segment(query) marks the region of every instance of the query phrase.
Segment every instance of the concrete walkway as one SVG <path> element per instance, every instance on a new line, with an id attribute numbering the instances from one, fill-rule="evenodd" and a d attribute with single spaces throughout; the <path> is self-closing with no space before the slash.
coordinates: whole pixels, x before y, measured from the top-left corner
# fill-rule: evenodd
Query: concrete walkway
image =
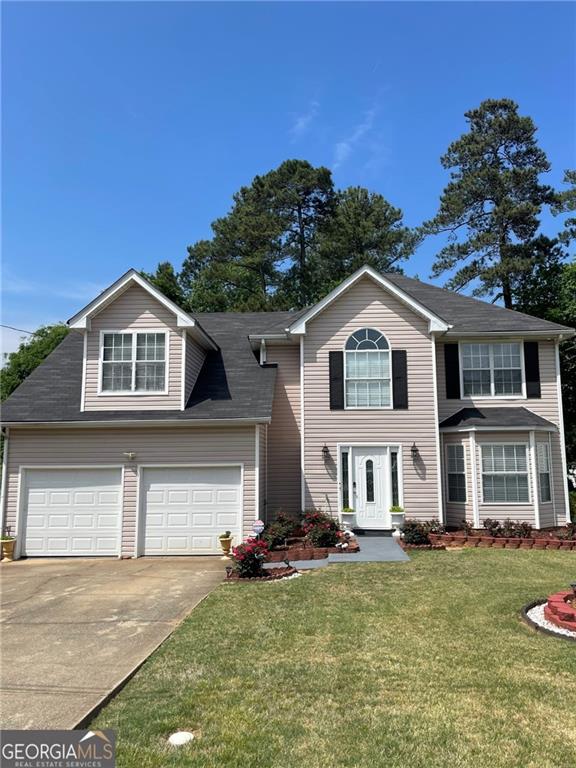
<path id="1" fill-rule="evenodd" d="M 391 536 L 359 536 L 358 541 L 360 548 L 360 552 L 353 554 L 331 554 L 326 558 L 319 560 L 290 561 L 291 565 L 299 569 L 321 568 L 333 564 L 346 562 L 355 563 L 405 561 L 409 561 L 409 557 Z M 267 568 L 278 567 L 278 563 L 270 563 L 263 566 Z"/>
<path id="2" fill-rule="evenodd" d="M 0 632 L 2 656 L 0 670 L 0 724 L 2 728 L 25 729 L 70 729 L 77 725 L 166 639 L 191 610 L 223 580 L 224 565 L 218 557 L 160 558 L 130 560 L 74 558 L 25 560 L 0 564 L 1 596 Z"/>

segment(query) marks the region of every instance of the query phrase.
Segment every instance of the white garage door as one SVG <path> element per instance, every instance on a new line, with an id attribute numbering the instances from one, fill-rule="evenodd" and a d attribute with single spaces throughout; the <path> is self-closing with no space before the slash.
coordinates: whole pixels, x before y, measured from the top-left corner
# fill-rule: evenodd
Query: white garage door
<path id="1" fill-rule="evenodd" d="M 235 544 L 240 541 L 241 529 L 242 491 L 240 466 L 227 467 L 148 468 L 144 470 L 142 482 L 144 546 L 142 551 L 147 555 L 170 555 L 215 554 L 220 552 L 218 536 L 229 529 L 235 537 Z"/>
<path id="2" fill-rule="evenodd" d="M 120 547 L 121 515 L 121 469 L 58 469 L 28 470 L 24 471 L 23 537 L 24 545 L 22 554 L 30 556 L 89 556 L 118 555 Z"/>

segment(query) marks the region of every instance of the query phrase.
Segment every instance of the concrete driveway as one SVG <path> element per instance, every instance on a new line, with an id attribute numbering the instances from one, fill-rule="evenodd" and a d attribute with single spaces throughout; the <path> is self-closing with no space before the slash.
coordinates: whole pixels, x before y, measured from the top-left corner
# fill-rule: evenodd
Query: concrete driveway
<path id="1" fill-rule="evenodd" d="M 217 557 L 160 558 L 129 560 L 97 559 L 60 559 L 26 560 L 0 565 L 1 595 L 0 631 L 1 653 L 0 680 L 0 723 L 3 728 L 33 729 L 74 727 L 166 638 L 194 607 L 224 578 L 223 562 Z"/>

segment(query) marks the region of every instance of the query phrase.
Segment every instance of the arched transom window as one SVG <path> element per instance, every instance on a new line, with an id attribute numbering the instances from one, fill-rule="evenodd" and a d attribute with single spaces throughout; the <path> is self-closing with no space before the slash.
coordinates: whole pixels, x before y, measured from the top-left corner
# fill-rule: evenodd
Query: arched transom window
<path id="1" fill-rule="evenodd" d="M 348 338 L 345 347 L 345 402 L 346 408 L 385 408 L 391 406 L 391 387 L 390 354 L 389 344 L 383 334 L 377 330 L 369 328 L 364 328 L 357 331 Z"/>

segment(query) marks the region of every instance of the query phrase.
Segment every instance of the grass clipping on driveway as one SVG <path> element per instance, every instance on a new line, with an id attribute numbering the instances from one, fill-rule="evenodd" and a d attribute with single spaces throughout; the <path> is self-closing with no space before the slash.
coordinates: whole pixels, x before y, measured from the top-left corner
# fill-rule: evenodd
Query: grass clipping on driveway
<path id="1" fill-rule="evenodd" d="M 336 565 L 287 582 L 223 585 L 199 606 L 90 727 L 111 727 L 117 731 L 118 767 L 203 766 L 214 768 L 419 768 L 449 767 L 566 768 L 576 765 L 576 645 L 536 633 L 520 621 L 518 613 L 524 603 L 566 587 L 575 577 L 575 555 L 565 552 L 468 550 L 457 552 L 418 552 L 409 563 Z M 186 747 L 168 748 L 165 737 L 177 730 L 193 730 L 199 737 Z"/>

